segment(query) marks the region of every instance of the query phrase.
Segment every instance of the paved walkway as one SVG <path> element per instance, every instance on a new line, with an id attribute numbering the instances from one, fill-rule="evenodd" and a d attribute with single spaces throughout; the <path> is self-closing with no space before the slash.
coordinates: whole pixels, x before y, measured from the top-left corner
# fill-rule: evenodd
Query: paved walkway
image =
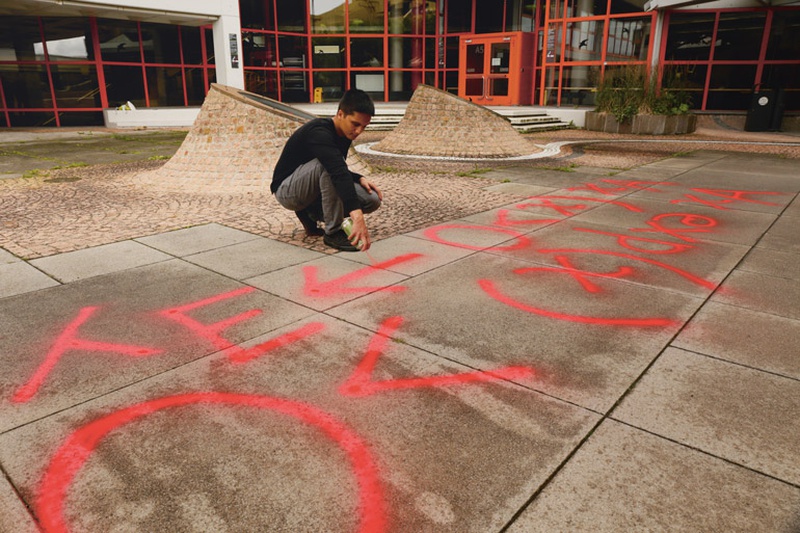
<path id="1" fill-rule="evenodd" d="M 799 148 L 788 145 L 751 145 L 749 153 L 732 145 L 622 146 L 609 140 L 538 162 L 437 165 L 375 158 L 376 176 L 387 182 L 387 207 L 369 218 L 379 237 L 369 254 L 331 253 L 296 235 L 296 223 L 259 199 L 141 190 L 129 175 L 158 161 L 101 167 L 59 169 L 45 176 L 0 180 L 0 361 L 4 370 L 0 383 L 0 531 L 148 531 L 449 531 L 453 532 L 652 531 L 797 532 L 800 528 L 800 323 Z M 543 136 L 543 143 L 576 138 L 582 131 Z"/>

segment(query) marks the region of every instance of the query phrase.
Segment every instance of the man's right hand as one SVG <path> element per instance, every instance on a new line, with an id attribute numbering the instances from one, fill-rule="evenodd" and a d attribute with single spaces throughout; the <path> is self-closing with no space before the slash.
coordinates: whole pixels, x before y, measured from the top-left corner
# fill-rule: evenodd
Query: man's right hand
<path id="1" fill-rule="evenodd" d="M 364 215 L 361 209 L 350 211 L 350 216 L 353 222 L 353 228 L 349 238 L 350 242 L 362 251 L 366 251 L 370 248 L 371 242 L 368 229 L 365 220 Z"/>

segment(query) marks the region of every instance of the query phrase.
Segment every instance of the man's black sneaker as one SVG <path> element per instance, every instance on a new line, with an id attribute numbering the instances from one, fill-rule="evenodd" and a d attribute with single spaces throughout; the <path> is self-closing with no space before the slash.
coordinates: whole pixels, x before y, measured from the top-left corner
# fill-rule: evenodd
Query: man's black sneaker
<path id="1" fill-rule="evenodd" d="M 307 236 L 321 236 L 325 233 L 322 229 L 317 227 L 316 219 L 312 217 L 310 212 L 307 210 L 301 210 L 299 211 L 295 211 L 296 216 L 301 222 L 303 226 L 305 232 Z"/>
<path id="2" fill-rule="evenodd" d="M 325 234 L 322 241 L 328 246 L 335 248 L 341 251 L 356 252 L 360 251 L 357 247 L 352 244 L 343 230 L 341 229 L 331 234 Z"/>

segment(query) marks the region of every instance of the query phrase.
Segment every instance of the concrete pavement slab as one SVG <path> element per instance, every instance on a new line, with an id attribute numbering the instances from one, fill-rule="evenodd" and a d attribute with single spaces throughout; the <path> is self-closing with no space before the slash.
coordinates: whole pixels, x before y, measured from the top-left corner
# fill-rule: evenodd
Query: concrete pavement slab
<path id="1" fill-rule="evenodd" d="M 121 271 L 172 259 L 172 257 L 139 243 L 132 241 L 122 241 L 114 243 L 56 255 L 30 261 L 30 264 L 43 271 L 62 282 L 67 283 L 95 276 Z"/>
<path id="2" fill-rule="evenodd" d="M 800 236 L 798 236 L 798 220 L 788 217 L 784 218 L 782 217 L 773 224 L 759 242 L 758 247 L 771 249 L 796 254 L 800 253 Z M 795 270 L 800 271 L 800 266 L 796 266 Z"/>
<path id="3" fill-rule="evenodd" d="M 239 280 L 253 277 L 325 256 L 323 254 L 269 239 L 260 237 L 258 238 L 192 255 L 184 256 L 185 260 L 208 269 Z"/>
<path id="4" fill-rule="evenodd" d="M 585 445 L 509 529 L 509 533 L 549 533 L 555 531 L 590 531 L 598 533 L 616 533 L 622 531 L 716 531 L 751 533 L 756 531 L 789 532 L 800 526 L 800 490 L 796 487 L 708 455 L 696 453 L 691 449 L 608 419 L 594 432 Z"/>
<path id="5" fill-rule="evenodd" d="M 137 241 L 167 253 L 181 257 L 251 240 L 257 239 L 258 236 L 244 231 L 233 229 L 216 223 L 212 223 L 136 239 Z"/>
<path id="6" fill-rule="evenodd" d="M 369 332 L 320 314 L 273 333 L 281 336 L 316 323 L 315 332 L 259 357 L 233 364 L 223 353 L 213 355 L 104 396 L 63 413 L 5 433 L 0 438 L 0 459 L 27 501 L 39 503 L 37 493 L 58 500 L 48 489 L 59 488 L 70 494 L 64 509 L 65 520 L 77 531 L 104 529 L 140 530 L 333 531 L 366 530 L 483 532 L 500 530 L 597 423 L 599 416 L 502 379 L 458 380 L 472 369 L 394 341 L 393 331 Z M 59 458 L 67 459 L 80 440 L 87 459 L 59 472 Z M 35 505 L 40 518 L 60 507 Z M 273 335 L 251 340 L 248 345 L 265 341 Z"/>
<path id="7" fill-rule="evenodd" d="M 409 276 L 390 271 L 382 266 L 366 265 L 340 257 L 337 254 L 251 278 L 245 281 L 250 285 L 316 310 L 325 310 L 375 291 L 386 291 L 391 293 L 403 289 L 394 287 Z M 399 257 L 398 261 L 412 263 L 420 260 L 415 253 Z"/>
<path id="8" fill-rule="evenodd" d="M 702 307 L 671 344 L 676 347 L 773 373 L 800 379 L 800 359 L 797 355 L 800 344 L 800 320 L 794 320 L 732 306 L 709 302 Z"/>
<path id="9" fill-rule="evenodd" d="M 24 262 L 15 262 L 6 264 L 0 264 L 0 298 L 22 294 L 40 290 L 59 285 L 59 282 L 55 280 L 40 270 Z"/>
<path id="10" fill-rule="evenodd" d="M 535 389 L 591 409 L 604 411 L 612 405 L 676 333 L 678 325 L 694 313 L 703 301 L 683 294 L 610 280 L 602 294 L 588 294 L 569 276 L 537 279 L 525 270 L 530 264 L 486 253 L 478 253 L 399 284 L 400 292 L 377 292 L 329 310 L 330 314 L 372 330 L 389 316 L 400 316 L 405 319 L 404 326 L 397 334 L 401 341 L 472 367 L 488 371 L 515 365 L 531 366 L 536 374 Z"/>
<path id="11" fill-rule="evenodd" d="M 798 268 L 798 258 L 797 254 L 774 250 L 769 248 L 761 247 L 760 243 L 756 247 L 751 249 L 749 253 L 737 267 L 738 270 L 759 273 L 775 277 L 781 277 L 794 280 L 800 282 L 800 268 Z"/>
<path id="12" fill-rule="evenodd" d="M 22 260 L 12 254 L 1 248 L 0 249 L 0 265 L 8 264 L 21 261 Z"/>
<path id="13" fill-rule="evenodd" d="M 0 476 L 0 531 L 12 533 L 39 533 L 40 530 L 27 508 L 13 487 L 4 476 Z"/>
<path id="14" fill-rule="evenodd" d="M 712 301 L 732 305 L 794 319 L 800 319 L 800 282 L 794 280 L 738 270 L 733 272 L 712 298 Z"/>
<path id="15" fill-rule="evenodd" d="M 5 430 L 51 414 L 212 353 L 234 345 L 310 315 L 310 310 L 178 260 L 88 279 L 39 292 L 32 297 L 23 295 L 0 300 L 0 320 L 4 325 L 0 343 L 0 362 L 4 369 L 0 382 L 4 394 L 0 400 L 0 429 Z"/>
<path id="16" fill-rule="evenodd" d="M 800 483 L 800 464 L 797 460 L 797 437 L 800 431 L 800 418 L 794 415 L 800 411 L 800 381 L 744 367 L 675 348 L 668 348 L 612 414 L 613 418 L 796 486 Z"/>

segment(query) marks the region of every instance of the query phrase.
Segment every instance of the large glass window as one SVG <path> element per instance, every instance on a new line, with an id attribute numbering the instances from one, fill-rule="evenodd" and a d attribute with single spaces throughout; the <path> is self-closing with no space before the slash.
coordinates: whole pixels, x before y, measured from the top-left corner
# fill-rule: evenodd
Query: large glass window
<path id="1" fill-rule="evenodd" d="M 49 61 L 86 61 L 94 58 L 91 31 L 88 19 L 80 18 L 68 18 L 42 18 Z"/>
<path id="2" fill-rule="evenodd" d="M 311 24 L 313 33 L 344 33 L 344 20 L 345 16 L 343 0 L 309 0 L 311 9 Z"/>
<path id="3" fill-rule="evenodd" d="M 148 96 L 151 107 L 184 106 L 184 99 L 182 68 L 161 67 L 147 67 L 146 72 L 147 78 Z"/>
<path id="4" fill-rule="evenodd" d="M 383 33 L 384 27 L 384 0 L 352 0 L 349 5 L 349 30 L 353 33 Z"/>
<path id="5" fill-rule="evenodd" d="M 762 74 L 762 87 L 767 88 L 779 88 L 782 92 L 783 101 L 786 110 L 800 110 L 800 63 L 795 64 L 766 65 Z"/>
<path id="6" fill-rule="evenodd" d="M 200 34 L 200 29 L 196 27 L 181 26 L 180 29 L 182 43 L 183 57 L 184 63 L 189 64 L 202 64 L 202 50 Z"/>
<path id="7" fill-rule="evenodd" d="M 141 62 L 142 58 L 140 48 L 138 25 L 136 22 L 106 19 L 98 19 L 97 23 L 102 61 L 115 62 Z"/>
<path id="8" fill-rule="evenodd" d="M 724 13 L 720 15 L 716 41 L 714 49 L 714 60 L 758 60 L 766 18 L 766 13 L 742 12 L 734 12 L 732 13 Z"/>
<path id="9" fill-rule="evenodd" d="M 180 50 L 180 46 L 178 34 L 178 26 L 162 24 L 141 23 L 141 33 L 145 62 L 151 63 L 170 64 L 179 64 L 181 61 Z"/>
<path id="10" fill-rule="evenodd" d="M 45 60 L 43 47 L 41 41 L 38 18 L 33 17 L 0 17 L 0 58 L 4 61 L 41 61 Z"/>
<path id="11" fill-rule="evenodd" d="M 756 65 L 742 65 L 716 64 L 711 67 L 711 75 L 707 100 L 706 109 L 747 109 L 749 105 L 753 88 L 755 84 Z"/>
<path id="12" fill-rule="evenodd" d="M 566 59 L 572 61 L 600 61 L 602 58 L 602 47 L 604 32 L 604 20 L 590 20 L 586 21 L 567 22 L 567 35 L 568 45 L 565 52 Z"/>
<path id="13" fill-rule="evenodd" d="M 629 18 L 612 18 L 609 22 L 609 32 L 606 55 L 606 61 L 647 61 L 649 50 L 651 17 L 639 18 Z"/>
<path id="14" fill-rule="evenodd" d="M 665 53 L 665 60 L 708 60 L 710 55 L 715 18 L 714 13 L 696 13 L 672 12 L 670 15 L 667 42 Z"/>
<path id="15" fill-rule="evenodd" d="M 240 23 L 242 28 L 248 28 L 266 30 L 274 29 L 274 17 L 272 11 L 273 4 L 271 0 L 239 0 L 240 14 Z"/>
<path id="16" fill-rule="evenodd" d="M 350 54 L 352 67 L 382 67 L 384 63 L 383 39 L 377 38 L 355 38 L 350 40 Z"/>
<path id="17" fill-rule="evenodd" d="M 345 67 L 345 39 L 342 37 L 336 37 L 322 38 L 316 37 L 312 39 L 312 55 L 313 59 L 312 68 L 316 69 L 341 68 Z"/>
<path id="18" fill-rule="evenodd" d="M 138 107 L 145 107 L 146 105 L 142 66 L 128 66 L 106 65 L 103 70 L 104 70 L 109 106 L 116 107 L 126 103 L 128 100 Z"/>
<path id="19" fill-rule="evenodd" d="M 276 11 L 279 31 L 298 32 L 306 32 L 306 0 L 275 0 L 276 4 Z"/>
<path id="20" fill-rule="evenodd" d="M 56 103 L 59 108 L 82 108 L 91 107 L 98 108 L 102 107 L 96 69 L 95 65 L 53 64 L 50 68 L 54 91 L 56 98 Z"/>
<path id="21" fill-rule="evenodd" d="M 447 32 L 451 33 L 472 32 L 472 0 L 448 0 L 446 9 L 447 11 Z"/>
<path id="22" fill-rule="evenodd" d="M 7 107 L 11 109 L 38 108 L 47 108 L 52 107 L 52 99 L 50 94 L 48 77 L 44 65 L 26 64 L 0 64 L 0 82 L 2 83 Z"/>
<path id="23" fill-rule="evenodd" d="M 796 60 L 800 59 L 800 11 L 796 10 L 776 10 L 772 19 L 772 23 L 766 57 L 769 60 Z"/>
<path id="24" fill-rule="evenodd" d="M 504 19 L 504 6 L 505 2 L 499 1 L 492 2 L 484 0 L 476 0 L 475 33 L 491 33 L 504 31 L 503 25 Z"/>

